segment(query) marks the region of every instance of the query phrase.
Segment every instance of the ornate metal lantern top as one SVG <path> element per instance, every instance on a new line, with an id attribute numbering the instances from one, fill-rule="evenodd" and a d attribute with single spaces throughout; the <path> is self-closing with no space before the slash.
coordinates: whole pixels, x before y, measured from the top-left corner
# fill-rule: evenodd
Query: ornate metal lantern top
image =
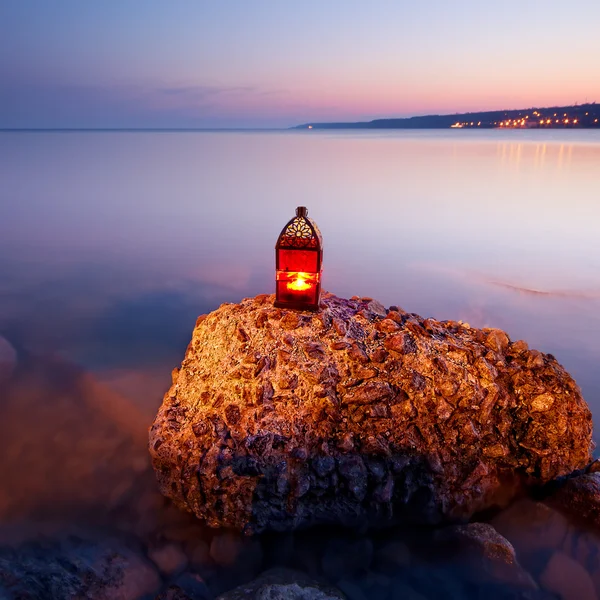
<path id="1" fill-rule="evenodd" d="M 318 227 L 308 216 L 308 212 L 305 206 L 296 208 L 296 216 L 287 223 L 281 232 L 277 242 L 277 248 L 286 249 L 311 249 L 320 250 L 322 247 L 322 237 Z"/>

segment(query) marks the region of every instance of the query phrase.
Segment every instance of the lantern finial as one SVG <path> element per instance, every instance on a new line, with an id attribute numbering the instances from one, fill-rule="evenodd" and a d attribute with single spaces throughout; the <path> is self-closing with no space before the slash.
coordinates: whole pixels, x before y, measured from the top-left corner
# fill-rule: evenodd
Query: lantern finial
<path id="1" fill-rule="evenodd" d="M 299 217 L 304 217 L 308 216 L 308 211 L 306 207 L 302 206 L 296 208 L 296 216 Z"/>

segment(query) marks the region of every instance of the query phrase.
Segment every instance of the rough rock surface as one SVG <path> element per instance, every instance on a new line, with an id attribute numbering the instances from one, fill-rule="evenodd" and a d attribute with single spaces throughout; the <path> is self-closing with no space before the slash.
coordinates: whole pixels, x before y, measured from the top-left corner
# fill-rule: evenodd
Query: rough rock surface
<path id="1" fill-rule="evenodd" d="M 550 504 L 565 513 L 580 521 L 583 521 L 590 525 L 597 530 L 600 529 L 600 472 L 592 472 L 568 479 L 560 489 L 547 500 Z"/>
<path id="2" fill-rule="evenodd" d="M 453 553 L 457 570 L 462 571 L 464 578 L 477 583 L 493 582 L 499 584 L 506 584 L 515 588 L 532 589 L 537 589 L 535 582 L 529 574 L 518 563 L 513 546 L 489 524 L 483 523 L 471 523 L 451 526 L 438 530 L 435 535 L 436 541 L 447 546 Z"/>
<path id="3" fill-rule="evenodd" d="M 219 596 L 217 600 L 344 600 L 343 594 L 331 586 L 320 584 L 301 572 L 282 568 L 276 568 L 265 572 L 257 579 Z"/>
<path id="4" fill-rule="evenodd" d="M 150 432 L 150 452 L 162 492 L 212 526 L 229 526 L 249 532 L 292 529 L 317 523 L 366 524 L 389 523 L 406 517 L 431 523 L 462 518 L 510 499 L 523 485 L 540 484 L 585 466 L 590 460 L 592 417 L 576 383 L 552 356 L 528 348 L 524 341 L 512 342 L 502 330 L 472 328 L 460 322 L 425 319 L 395 307 L 388 309 L 368 298 L 346 300 L 326 293 L 317 314 L 274 308 L 273 297 L 265 295 L 222 306 L 209 315 L 199 318 L 181 368 L 173 372 L 173 380 Z"/>
<path id="5" fill-rule="evenodd" d="M 68 534 L 60 538 L 36 539 L 17 545 L 0 545 L 0 598 L 8 600 L 33 600 L 49 598 L 70 600 L 88 598 L 99 600 L 135 600 L 156 592 L 160 584 L 158 573 L 139 551 L 121 540 L 81 537 L 77 534 Z"/>

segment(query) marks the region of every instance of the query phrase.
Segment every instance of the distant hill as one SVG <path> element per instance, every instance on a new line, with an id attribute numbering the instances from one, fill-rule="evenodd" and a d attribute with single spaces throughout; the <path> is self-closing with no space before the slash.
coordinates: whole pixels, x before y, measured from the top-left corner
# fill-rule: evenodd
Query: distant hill
<path id="1" fill-rule="evenodd" d="M 368 122 L 324 123 L 312 122 L 296 126 L 291 129 L 428 129 L 451 128 L 600 128 L 600 106 L 594 102 L 580 105 L 538 108 L 462 113 L 447 115 L 431 115 L 402 118 L 376 119 Z"/>

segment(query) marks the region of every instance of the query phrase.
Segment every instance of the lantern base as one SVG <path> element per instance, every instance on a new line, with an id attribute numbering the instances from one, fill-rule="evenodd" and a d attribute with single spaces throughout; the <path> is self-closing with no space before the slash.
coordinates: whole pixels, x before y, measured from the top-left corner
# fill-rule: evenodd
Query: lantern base
<path id="1" fill-rule="evenodd" d="M 274 300 L 274 306 L 278 308 L 286 308 L 295 310 L 315 312 L 319 311 L 319 304 L 307 304 L 304 302 L 282 301 Z"/>

